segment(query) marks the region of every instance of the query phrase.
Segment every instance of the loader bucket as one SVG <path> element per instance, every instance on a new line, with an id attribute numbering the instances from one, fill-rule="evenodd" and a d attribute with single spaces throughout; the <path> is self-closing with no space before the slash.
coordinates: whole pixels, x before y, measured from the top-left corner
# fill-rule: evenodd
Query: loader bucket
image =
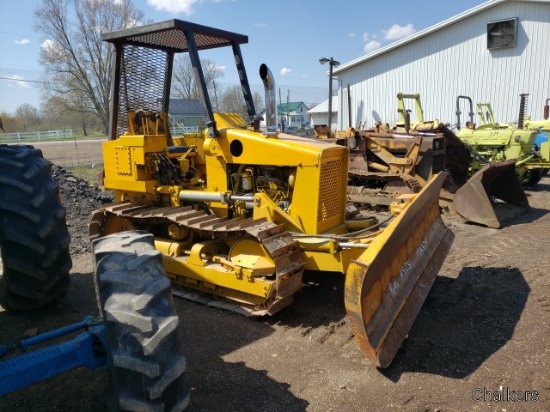
<path id="1" fill-rule="evenodd" d="M 389 225 L 386 229 L 358 259 L 350 263 L 345 282 L 345 304 L 355 335 L 364 354 L 377 366 L 383 368 L 389 366 L 410 329 L 449 251 L 455 235 L 444 225 L 440 215 L 438 200 L 440 191 L 447 173 L 439 173 L 425 186 L 405 209 Z"/>
<path id="2" fill-rule="evenodd" d="M 501 162 L 488 164 L 478 171 L 455 193 L 453 204 L 458 214 L 468 221 L 484 225 L 493 228 L 499 228 L 506 222 L 526 212 L 529 207 L 528 200 L 515 170 L 515 158 Z"/>

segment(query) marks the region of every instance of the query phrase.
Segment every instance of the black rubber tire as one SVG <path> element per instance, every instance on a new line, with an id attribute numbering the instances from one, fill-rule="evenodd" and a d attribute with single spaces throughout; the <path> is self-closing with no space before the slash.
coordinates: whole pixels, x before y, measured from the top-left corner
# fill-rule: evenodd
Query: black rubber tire
<path id="1" fill-rule="evenodd" d="M 165 273 L 160 252 L 155 249 L 152 235 L 144 231 L 127 231 L 106 236 L 93 241 L 92 245 L 98 301 L 105 325 L 111 365 L 110 378 L 115 400 L 114 410 L 141 411 L 182 411 L 189 403 L 189 392 L 185 379 L 186 360 L 183 354 L 183 346 L 179 336 L 179 321 L 171 295 L 171 284 Z"/>
<path id="2" fill-rule="evenodd" d="M 39 308 L 57 301 L 65 296 L 70 283 L 69 273 L 72 263 L 69 251 L 70 237 L 65 220 L 66 212 L 60 201 L 58 184 L 51 176 L 51 163 L 43 158 L 41 151 L 27 145 L 0 145 L 0 243 L 3 271 L 3 275 L 0 281 L 0 302 L 6 310 L 27 310 Z"/>
<path id="3" fill-rule="evenodd" d="M 524 173 L 523 178 L 523 185 L 526 186 L 534 186 L 539 183 L 543 176 L 542 169 L 529 169 Z"/>

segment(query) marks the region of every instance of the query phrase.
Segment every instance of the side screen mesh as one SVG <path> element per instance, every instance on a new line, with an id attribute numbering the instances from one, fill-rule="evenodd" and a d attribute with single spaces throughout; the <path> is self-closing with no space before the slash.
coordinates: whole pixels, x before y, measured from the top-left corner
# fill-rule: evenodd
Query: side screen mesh
<path id="1" fill-rule="evenodd" d="M 341 207 L 341 200 L 345 190 L 340 183 L 342 178 L 342 174 L 344 171 L 342 161 L 332 160 L 330 161 L 324 161 L 321 167 L 319 200 L 318 209 L 318 214 L 317 219 L 319 223 L 338 216 L 342 216 L 343 211 Z"/>
<path id="2" fill-rule="evenodd" d="M 140 110 L 158 112 L 167 112 L 167 108 L 163 106 L 168 92 L 169 79 L 167 78 L 168 62 L 168 53 L 162 50 L 146 48 L 130 45 L 124 45 L 122 52 L 122 60 L 120 78 L 120 93 L 117 123 L 117 137 L 129 130 L 128 121 L 128 112 Z"/>

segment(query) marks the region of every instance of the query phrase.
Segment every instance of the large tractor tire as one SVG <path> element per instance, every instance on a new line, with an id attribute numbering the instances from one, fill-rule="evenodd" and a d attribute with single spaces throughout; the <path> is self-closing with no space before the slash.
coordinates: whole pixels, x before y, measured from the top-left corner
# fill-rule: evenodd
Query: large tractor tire
<path id="1" fill-rule="evenodd" d="M 530 187 L 535 186 L 539 183 L 542 178 L 543 174 L 543 169 L 528 169 L 524 174 L 522 180 L 523 185 L 526 186 Z"/>
<path id="2" fill-rule="evenodd" d="M 143 231 L 129 231 L 110 235 L 94 240 L 92 244 L 96 277 L 96 288 L 100 310 L 104 321 L 111 365 L 112 406 L 115 410 L 134 411 L 182 411 L 189 405 L 189 393 L 185 379 L 186 362 L 179 334 L 179 321 L 171 295 L 171 284 L 165 274 L 160 253 L 154 248 L 153 235 Z"/>
<path id="3" fill-rule="evenodd" d="M 50 304 L 64 297 L 70 284 L 69 272 L 72 266 L 69 250 L 70 238 L 65 219 L 66 214 L 65 209 L 60 203 L 59 188 L 51 174 L 51 163 L 43 158 L 41 151 L 27 145 L 0 145 L 0 245 L 3 275 L 0 281 L 0 302 L 6 310 L 29 310 Z"/>

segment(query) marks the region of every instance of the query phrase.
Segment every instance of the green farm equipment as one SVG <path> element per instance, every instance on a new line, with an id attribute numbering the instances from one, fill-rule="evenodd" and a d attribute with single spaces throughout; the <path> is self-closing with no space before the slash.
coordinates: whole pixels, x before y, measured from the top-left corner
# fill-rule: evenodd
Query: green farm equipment
<path id="1" fill-rule="evenodd" d="M 516 167 L 515 160 L 487 161 L 470 145 L 466 144 L 446 125 L 437 120 L 425 120 L 419 94 L 406 94 L 400 93 L 397 95 L 399 120 L 390 130 L 395 135 L 408 135 L 415 134 L 421 136 L 439 135 L 444 137 L 445 151 L 445 158 L 444 169 L 448 171 L 450 176 L 441 192 L 440 201 L 440 206 L 451 214 L 455 212 L 466 220 L 498 229 L 504 223 L 524 213 L 529 207 L 527 198 L 520 182 L 514 171 Z M 405 100 L 414 100 L 416 120 L 411 122 L 411 110 L 406 108 Z"/>
<path id="2" fill-rule="evenodd" d="M 455 127 L 458 129 L 457 136 L 472 149 L 472 162 L 470 166 L 471 174 L 488 164 L 503 161 L 509 159 L 515 159 L 516 172 L 522 184 L 528 186 L 534 186 L 540 181 L 544 169 L 548 169 L 550 165 L 550 149 L 546 141 L 538 151 L 535 146 L 538 131 L 531 128 L 526 128 L 525 113 L 528 94 L 521 94 L 519 114 L 517 124 L 499 123 L 495 122 L 490 103 L 478 103 L 477 108 L 481 124 L 477 127 L 473 120 L 473 107 L 472 98 L 465 96 L 458 96 L 456 103 L 457 122 Z M 465 128 L 461 127 L 460 114 L 460 100 L 466 100 L 470 106 L 469 119 Z"/>
<path id="3" fill-rule="evenodd" d="M 526 116 L 524 124 L 524 129 L 536 130 L 538 134 L 535 140 L 535 150 L 539 152 L 545 162 L 550 162 L 550 145 L 549 141 L 550 127 L 550 121 L 549 117 L 550 113 L 549 106 L 550 98 L 545 99 L 543 114 L 543 120 L 531 120 L 530 116 Z M 547 174 L 550 169 L 546 168 L 542 170 L 543 175 Z"/>
<path id="4" fill-rule="evenodd" d="M 448 214 L 459 215 L 467 221 L 499 229 L 505 222 L 528 210 L 528 202 L 522 187 L 514 171 L 514 161 L 501 162 L 487 165 L 471 177 L 469 169 L 472 157 L 470 149 L 448 128 L 437 120 L 425 121 L 419 95 L 410 95 L 399 93 L 398 100 L 400 119 L 394 127 L 377 122 L 374 128 L 356 130 L 351 127 L 345 130 L 333 132 L 329 136 L 326 130 L 315 130 L 319 139 L 331 140 L 348 147 L 350 151 L 348 177 L 347 200 L 362 209 L 378 209 L 391 208 L 395 199 L 419 192 L 433 176 L 445 170 L 448 174 L 439 196 L 439 207 Z M 417 121 L 411 123 L 411 110 L 405 109 L 405 99 L 414 99 Z"/>

